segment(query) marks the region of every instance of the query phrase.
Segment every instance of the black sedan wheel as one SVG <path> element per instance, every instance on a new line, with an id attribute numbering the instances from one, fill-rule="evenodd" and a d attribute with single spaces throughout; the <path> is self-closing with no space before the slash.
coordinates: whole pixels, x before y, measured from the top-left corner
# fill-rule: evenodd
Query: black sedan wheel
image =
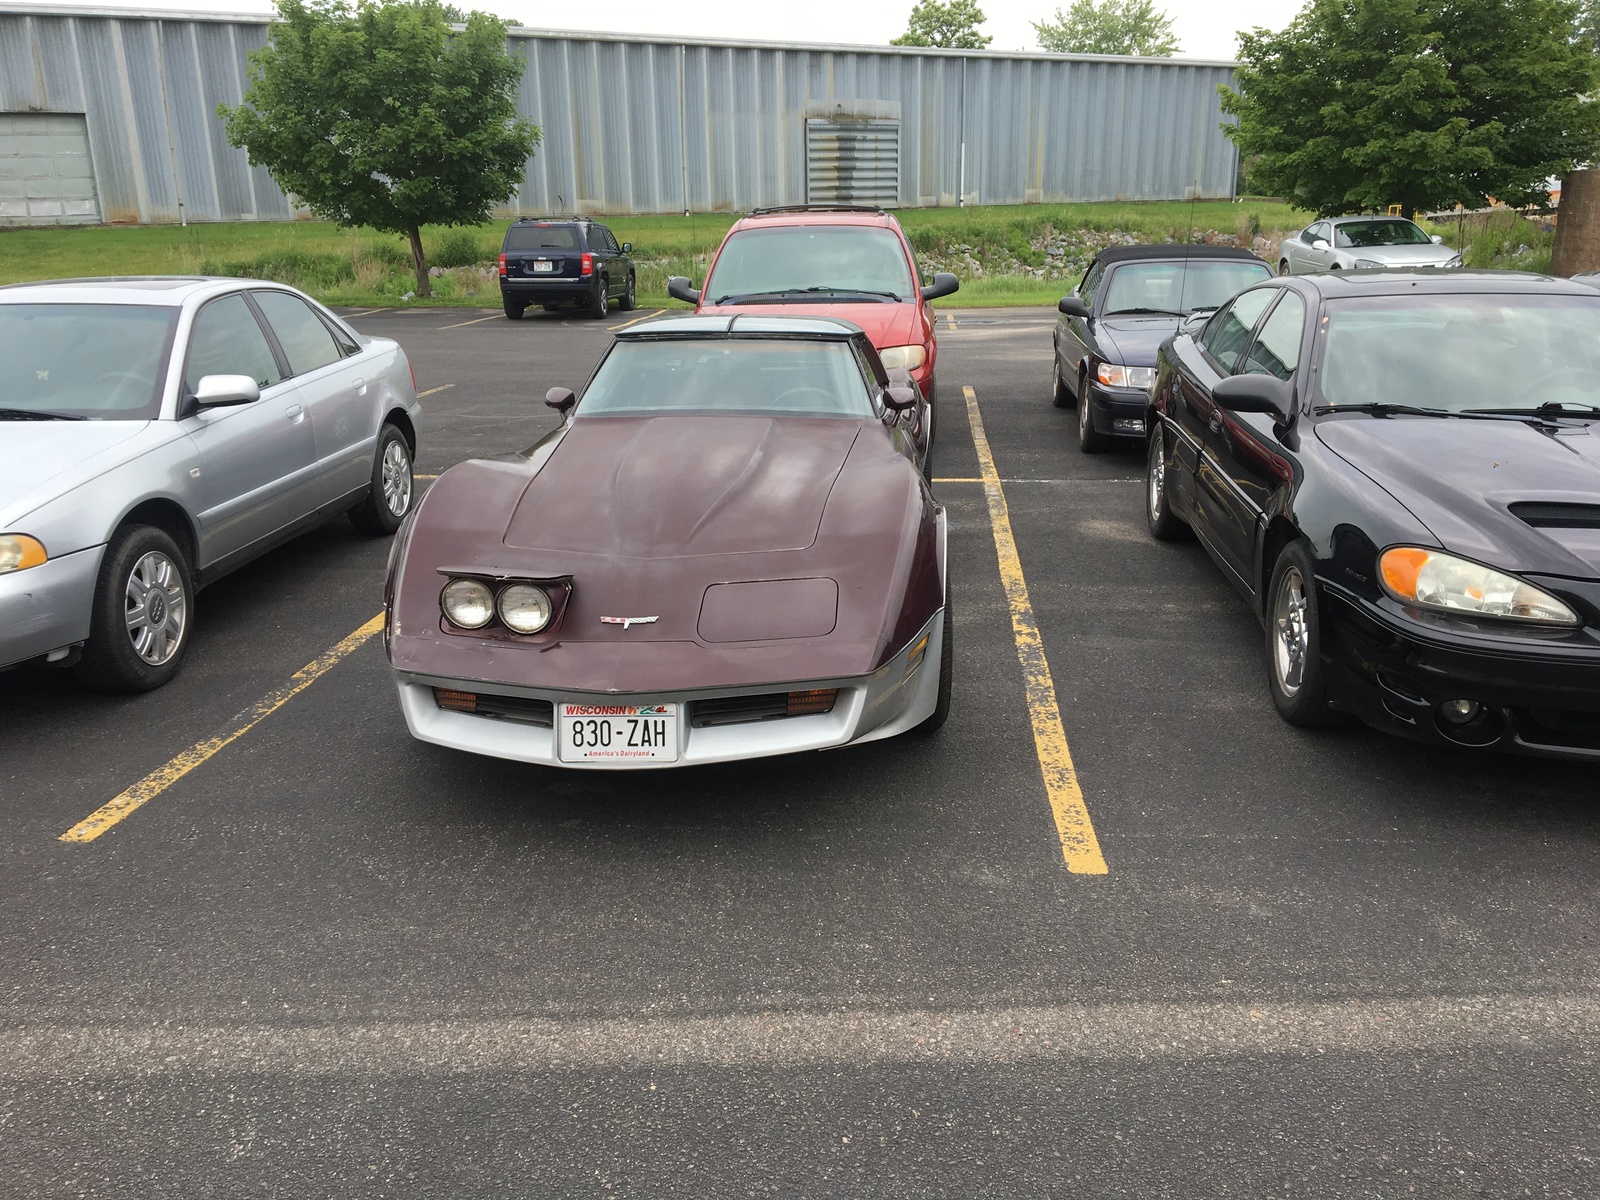
<path id="1" fill-rule="evenodd" d="M 155 527 L 134 524 L 118 531 L 106 549 L 92 604 L 90 636 L 77 667 L 79 678 L 92 687 L 111 692 L 144 692 L 163 685 L 177 673 L 187 649 L 194 589 L 186 555 L 169 534 Z"/>
<path id="2" fill-rule="evenodd" d="M 1055 407 L 1060 408 L 1071 407 L 1074 402 L 1072 394 L 1061 376 L 1058 363 L 1053 352 L 1052 357 L 1052 402 Z"/>
<path id="3" fill-rule="evenodd" d="M 1146 495 L 1147 525 L 1152 535 L 1161 540 L 1176 540 L 1189 536 L 1189 526 L 1171 511 L 1168 493 L 1168 463 L 1165 453 L 1165 435 L 1158 422 L 1149 439 L 1147 464 Z"/>
<path id="4" fill-rule="evenodd" d="M 1078 446 L 1083 453 L 1090 454 L 1103 452 L 1110 447 L 1112 439 L 1094 428 L 1092 417 L 1092 403 L 1088 394 L 1086 376 L 1080 376 L 1078 410 Z"/>
<path id="5" fill-rule="evenodd" d="M 1269 683 L 1275 708 L 1286 721 L 1302 727 L 1324 727 L 1340 723 L 1341 717 L 1328 703 L 1325 665 L 1320 640 L 1320 621 L 1312 559 L 1305 542 L 1297 540 L 1284 548 L 1274 569 L 1268 595 L 1266 641 Z"/>

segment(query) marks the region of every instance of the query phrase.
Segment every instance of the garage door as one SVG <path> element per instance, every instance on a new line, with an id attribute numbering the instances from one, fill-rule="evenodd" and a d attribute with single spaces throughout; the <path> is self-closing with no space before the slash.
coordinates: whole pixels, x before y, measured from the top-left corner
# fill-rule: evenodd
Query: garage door
<path id="1" fill-rule="evenodd" d="M 96 222 L 100 220 L 85 118 L 82 114 L 34 113 L 0 113 L 0 225 L 31 225 Z"/>

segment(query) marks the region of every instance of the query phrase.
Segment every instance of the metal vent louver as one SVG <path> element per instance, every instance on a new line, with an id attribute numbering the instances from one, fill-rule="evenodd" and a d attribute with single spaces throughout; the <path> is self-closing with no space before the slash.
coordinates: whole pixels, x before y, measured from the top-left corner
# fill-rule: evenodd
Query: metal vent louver
<path id="1" fill-rule="evenodd" d="M 1600 505 L 1572 503 L 1518 502 L 1508 505 L 1510 512 L 1531 526 L 1549 528 L 1600 528 Z"/>
<path id="2" fill-rule="evenodd" d="M 898 204 L 900 188 L 900 121 L 884 119 L 863 119 L 844 121 L 809 118 L 806 122 L 807 197 L 808 203 L 861 203 L 891 207 Z"/>

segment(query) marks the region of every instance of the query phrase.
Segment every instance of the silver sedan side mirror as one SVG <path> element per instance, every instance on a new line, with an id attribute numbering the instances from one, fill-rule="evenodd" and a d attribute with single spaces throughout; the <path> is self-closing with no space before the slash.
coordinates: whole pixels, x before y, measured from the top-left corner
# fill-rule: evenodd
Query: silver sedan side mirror
<path id="1" fill-rule="evenodd" d="M 260 399 L 260 389 L 254 379 L 246 375 L 229 375 L 219 374 L 202 377 L 195 390 L 194 397 L 196 405 L 200 408 L 222 407 L 252 403 Z"/>
<path id="2" fill-rule="evenodd" d="M 1442 243 L 1442 235 L 1432 235 L 1431 238 L 1432 243 L 1437 245 Z"/>
<path id="3" fill-rule="evenodd" d="M 1318 238 L 1311 241 L 1311 248 L 1318 250 L 1326 250 L 1330 248 L 1329 244 L 1325 239 Z"/>

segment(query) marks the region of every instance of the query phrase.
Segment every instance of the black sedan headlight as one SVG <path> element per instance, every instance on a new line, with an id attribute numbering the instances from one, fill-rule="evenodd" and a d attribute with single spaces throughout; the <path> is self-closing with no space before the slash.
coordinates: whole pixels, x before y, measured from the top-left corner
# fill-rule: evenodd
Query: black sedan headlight
<path id="1" fill-rule="evenodd" d="M 1518 578 L 1471 561 L 1433 550 L 1414 547 L 1397 547 L 1384 552 L 1380 559 L 1381 578 L 1388 593 L 1402 602 L 1437 611 L 1573 627 L 1583 624 L 1578 615 L 1562 601 Z"/>
<path id="2" fill-rule="evenodd" d="M 1135 367 L 1105 362 L 1098 363 L 1096 374 L 1099 382 L 1103 385 L 1148 390 L 1155 382 L 1156 372 L 1155 367 Z"/>

